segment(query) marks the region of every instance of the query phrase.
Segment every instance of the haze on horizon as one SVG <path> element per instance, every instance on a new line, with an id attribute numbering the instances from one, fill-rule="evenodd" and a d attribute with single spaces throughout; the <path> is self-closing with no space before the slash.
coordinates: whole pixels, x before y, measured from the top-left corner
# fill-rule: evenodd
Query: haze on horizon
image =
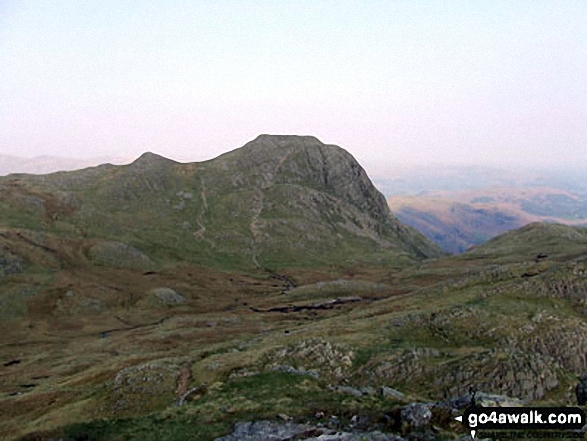
<path id="1" fill-rule="evenodd" d="M 581 163 L 587 150 L 587 89 L 585 74 L 587 63 L 587 3 L 580 1 L 372 2 L 344 1 L 302 2 L 238 1 L 119 2 L 108 0 L 92 4 L 72 1 L 46 2 L 35 0 L 24 2 L 9 1 L 0 3 L 0 154 L 29 157 L 43 155 L 69 157 L 136 157 L 148 150 L 173 159 L 197 161 L 210 158 L 243 145 L 262 133 L 311 135 L 349 150 L 362 164 L 476 164 L 493 166 L 566 167 Z"/>

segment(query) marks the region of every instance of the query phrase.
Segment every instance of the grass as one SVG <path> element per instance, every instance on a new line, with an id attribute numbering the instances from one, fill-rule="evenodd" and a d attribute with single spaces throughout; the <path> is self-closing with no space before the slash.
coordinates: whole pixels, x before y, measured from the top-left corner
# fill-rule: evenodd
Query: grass
<path id="1" fill-rule="evenodd" d="M 265 308 L 291 302 L 266 275 L 244 276 L 237 273 L 219 273 L 185 264 L 148 276 L 128 270 L 109 269 L 109 283 L 125 291 L 136 288 L 185 282 L 184 294 L 192 301 L 160 325 L 115 333 L 102 340 L 92 317 L 58 317 L 61 328 L 51 331 L 52 335 L 71 335 L 72 341 L 56 339 L 35 347 L 34 363 L 31 352 L 22 352 L 22 372 L 0 382 L 1 390 L 10 391 L 9 381 L 39 376 L 38 366 L 47 366 L 54 391 L 63 390 L 65 384 L 74 380 L 87 391 L 98 390 L 124 367 L 168 357 L 194 360 L 192 386 L 203 383 L 216 384 L 209 394 L 181 408 L 168 407 L 151 414 L 122 419 L 101 420 L 99 408 L 101 393 L 86 395 L 88 401 L 73 418 L 88 419 L 88 409 L 94 409 L 94 421 L 69 426 L 62 432 L 72 439 L 177 439 L 190 435 L 195 439 L 210 439 L 228 433 L 236 421 L 275 419 L 281 413 L 305 421 L 318 411 L 341 415 L 363 412 L 383 413 L 393 404 L 377 397 L 356 398 L 329 390 L 323 379 L 276 372 L 262 372 L 251 377 L 230 379 L 230 372 L 246 367 L 254 371 L 261 367 L 260 360 L 274 348 L 286 347 L 293 342 L 318 336 L 352 349 L 355 355 L 349 375 L 344 381 L 356 386 L 385 384 L 415 397 L 427 397 L 433 388 L 434 379 L 448 370 L 468 365 L 471 359 L 491 349 L 502 339 L 512 335 L 542 311 L 556 311 L 559 317 L 581 317 L 576 307 L 561 298 L 538 297 L 523 288 L 520 272 L 529 270 L 527 265 L 508 267 L 504 277 L 491 282 L 470 265 L 462 270 L 462 279 L 452 265 L 453 259 L 447 259 L 445 272 L 439 262 L 431 262 L 393 275 L 395 280 L 418 281 L 410 293 L 373 302 L 352 304 L 312 315 L 254 314 L 245 306 L 225 311 L 226 306 L 243 302 Z M 440 355 L 420 358 L 418 362 L 424 369 L 415 383 L 408 378 L 385 379 L 369 376 L 375 366 L 418 348 L 440 350 Z M 152 310 L 147 321 L 146 312 L 131 309 L 123 317 L 135 323 L 155 321 L 169 310 Z M 94 330 L 96 337 L 77 338 L 63 327 L 68 320 L 80 321 L 82 329 Z M 385 270 L 356 270 L 367 285 L 387 277 Z M 39 430 L 55 428 L 49 420 L 22 425 Z M 53 279 L 54 288 L 68 283 L 64 275 L 74 270 L 64 270 Z M 298 282 L 313 281 L 319 274 L 298 272 L 295 276 Z M 548 392 L 547 400 L 560 400 L 563 388 Z M 347 269 L 325 272 L 337 281 Z M 311 288 L 302 288 L 303 297 L 314 296 Z M 64 414 L 59 420 L 65 425 L 72 423 Z M 105 314 L 118 315 L 122 311 L 106 309 Z M 107 327 L 125 327 L 113 320 Z M 96 281 L 105 278 L 105 273 L 92 276 Z M 504 287 L 503 292 L 491 293 L 495 287 Z M 65 349 L 78 356 L 62 356 Z M 8 352 L 0 347 L 5 357 L 16 357 Z M 27 393 L 32 399 L 38 392 L 34 389 Z M 540 262 L 542 274 L 548 265 Z M 479 268 L 485 268 L 486 263 L 479 261 Z M 218 323 L 209 328 L 206 322 Z M 77 274 L 83 280 L 89 275 Z M 39 328 L 38 339 L 45 328 Z"/>
<path id="2" fill-rule="evenodd" d="M 192 402 L 181 408 L 170 408 L 164 411 L 136 418 L 101 420 L 67 426 L 59 435 L 66 440 L 160 440 L 180 440 L 189 439 L 207 441 L 229 433 L 235 422 L 268 419 L 280 419 L 279 415 L 286 415 L 297 420 L 314 420 L 316 412 L 322 412 L 326 415 L 338 415 L 343 423 L 348 423 L 353 414 L 357 413 L 365 415 L 383 415 L 394 402 L 377 397 L 357 398 L 328 390 L 326 385 L 311 377 L 284 373 L 272 372 L 234 380 L 196 401 Z"/>

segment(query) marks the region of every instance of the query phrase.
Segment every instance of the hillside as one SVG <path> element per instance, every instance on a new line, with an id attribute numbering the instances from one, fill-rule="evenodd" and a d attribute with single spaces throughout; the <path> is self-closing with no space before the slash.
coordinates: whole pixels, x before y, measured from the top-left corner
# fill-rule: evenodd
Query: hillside
<path id="1" fill-rule="evenodd" d="M 315 138 L 265 135 L 232 152 L 206 162 L 182 164 L 148 153 L 128 166 L 105 166 L 41 176 L 15 175 L 0 179 L 0 225 L 12 228 L 27 228 L 48 234 L 89 241 L 105 240 L 125 243 L 138 249 L 159 263 L 187 260 L 197 264 L 222 268 L 271 268 L 333 264 L 352 265 L 365 259 L 400 265 L 428 257 L 439 256 L 439 250 L 416 231 L 402 225 L 391 214 L 383 196 L 376 190 L 360 165 L 344 149 L 323 144 Z"/>
<path id="2" fill-rule="evenodd" d="M 241 440 L 247 430 L 281 430 L 306 441 L 346 431 L 349 439 L 384 439 L 374 430 L 392 434 L 387 439 L 463 439 L 465 430 L 451 418 L 470 402 L 469 387 L 481 390 L 486 401 L 571 405 L 576 377 L 587 370 L 584 292 L 587 287 L 587 229 L 561 225 L 535 224 L 512 231 L 457 256 L 444 256 L 420 234 L 398 222 L 359 164 L 344 150 L 309 137 L 262 136 L 243 147 L 204 163 L 182 164 L 148 153 L 126 167 L 109 165 L 43 176 L 13 175 L 0 179 L 0 437 L 9 440 L 87 439 L 112 440 Z"/>
<path id="3" fill-rule="evenodd" d="M 268 420 L 278 426 L 290 420 L 326 431 L 346 430 L 355 433 L 376 430 L 409 436 L 412 431 L 430 439 L 453 439 L 464 432 L 445 412 L 461 412 L 471 386 L 485 393 L 488 401 L 516 402 L 502 395 L 541 405 L 571 405 L 576 377 L 587 370 L 584 291 L 587 287 L 587 232 L 583 229 L 557 225 L 534 224 L 504 235 L 460 255 L 425 261 L 402 269 L 381 266 L 341 269 L 325 268 L 290 270 L 288 279 L 220 272 L 186 263 L 163 270 L 89 268 L 42 270 L 50 266 L 54 242 L 38 242 L 39 237 L 26 235 L 26 247 L 45 246 L 46 261 L 36 261 L 36 272 L 22 273 L 21 249 L 5 250 L 0 260 L 4 268 L 1 329 L 0 428 L 13 436 L 36 432 L 27 439 L 186 439 L 211 440 L 231 433 L 238 422 Z M 422 405 L 433 415 L 423 426 L 414 427 L 403 414 Z M 131 250 L 125 249 L 139 266 L 150 263 Z"/>
<path id="4" fill-rule="evenodd" d="M 573 225 L 587 225 L 587 201 L 584 196 L 560 189 L 548 188 L 522 188 L 506 187 L 453 192 L 433 192 L 428 194 L 408 196 L 394 196 L 387 199 L 391 208 L 401 221 L 417 229 L 448 252 L 459 253 L 474 245 L 478 245 L 504 232 L 534 222 L 552 222 Z"/>

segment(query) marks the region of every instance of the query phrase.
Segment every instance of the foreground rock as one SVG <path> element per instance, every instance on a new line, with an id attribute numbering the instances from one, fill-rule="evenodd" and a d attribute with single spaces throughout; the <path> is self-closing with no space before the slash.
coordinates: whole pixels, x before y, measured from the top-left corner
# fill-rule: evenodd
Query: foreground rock
<path id="1" fill-rule="evenodd" d="M 345 432 L 337 432 L 330 429 L 317 427 L 307 424 L 283 423 L 267 421 L 260 421 L 258 422 L 242 422 L 235 425 L 233 433 L 224 437 L 218 438 L 214 441 L 283 441 L 287 440 L 312 441 L 401 441 L 404 439 L 395 435 L 390 435 L 379 432 L 353 433 Z"/>
<path id="2" fill-rule="evenodd" d="M 371 421 L 366 417 L 354 416 L 349 426 L 341 426 L 340 421 L 335 417 L 322 424 L 267 421 L 241 422 L 235 424 L 232 434 L 217 439 L 214 441 L 284 441 L 288 440 L 307 441 L 385 441 L 420 440 L 433 441 L 439 439 L 446 439 L 447 435 L 457 440 L 455 432 L 465 431 L 453 418 L 461 413 L 468 407 L 473 405 L 472 395 L 468 394 L 441 402 L 419 403 L 409 403 L 386 414 L 387 422 L 383 425 Z M 474 396 L 475 404 L 484 407 L 500 407 L 521 406 L 525 404 L 523 401 L 505 396 L 476 392 Z M 471 439 L 470 435 L 460 435 L 459 441 L 467 441 Z M 395 432 L 399 434 L 385 433 L 380 430 Z"/>

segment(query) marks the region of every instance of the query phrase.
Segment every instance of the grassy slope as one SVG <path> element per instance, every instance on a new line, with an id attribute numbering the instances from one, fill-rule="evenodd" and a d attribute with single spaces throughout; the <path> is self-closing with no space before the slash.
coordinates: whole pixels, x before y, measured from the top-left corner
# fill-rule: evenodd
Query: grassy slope
<path id="1" fill-rule="evenodd" d="M 111 273 L 112 288 L 128 292 L 134 288 L 140 298 L 140 286 L 170 286 L 188 297 L 186 306 L 128 308 L 115 303 L 89 315 L 73 316 L 66 304 L 38 298 L 27 304 L 26 321 L 5 323 L 1 342 L 2 360 L 20 359 L 20 364 L 2 368 L 2 426 L 7 434 L 54 429 L 53 435 L 80 436 L 84 434 L 103 439 L 158 437 L 181 440 L 187 432 L 204 441 L 229 432 L 232 422 L 288 415 L 300 420 L 312 420 L 317 411 L 350 417 L 357 413 L 379 418 L 395 403 L 378 396 L 355 397 L 331 390 L 329 385 L 390 386 L 406 392 L 408 400 L 430 400 L 463 393 L 472 385 L 488 392 L 511 394 L 540 403 L 571 404 L 575 376 L 587 369 L 581 355 L 587 344 L 582 293 L 586 285 L 586 231 L 562 226 L 537 224 L 497 239 L 464 255 L 435 260 L 402 270 L 367 267 L 290 272 L 297 284 L 305 286 L 295 304 L 350 295 L 347 288 L 337 294 L 333 286 L 355 286 L 353 293 L 366 299 L 324 310 L 307 310 L 290 314 L 253 312 L 291 303 L 282 292 L 283 282 L 266 276 L 257 278 L 225 274 L 186 265 L 148 275 L 133 271 Z M 206 392 L 181 408 L 174 407 L 176 376 L 186 362 L 190 367 L 189 387 L 206 386 Z M 51 275 L 52 293 L 69 289 L 74 273 L 85 282 L 90 276 L 67 268 Z M 271 372 L 280 364 L 316 371 L 320 377 Z M 316 285 L 316 281 L 346 279 L 347 284 Z M 148 394 L 131 379 L 147 377 Z M 32 282 L 17 274 L 9 281 Z M 127 378 L 117 386 L 117 375 Z M 19 384 L 36 383 L 32 389 Z M 96 284 L 104 276 L 96 274 Z M 73 281 L 75 292 L 82 291 Z M 114 329 L 104 337 L 103 330 Z"/>

